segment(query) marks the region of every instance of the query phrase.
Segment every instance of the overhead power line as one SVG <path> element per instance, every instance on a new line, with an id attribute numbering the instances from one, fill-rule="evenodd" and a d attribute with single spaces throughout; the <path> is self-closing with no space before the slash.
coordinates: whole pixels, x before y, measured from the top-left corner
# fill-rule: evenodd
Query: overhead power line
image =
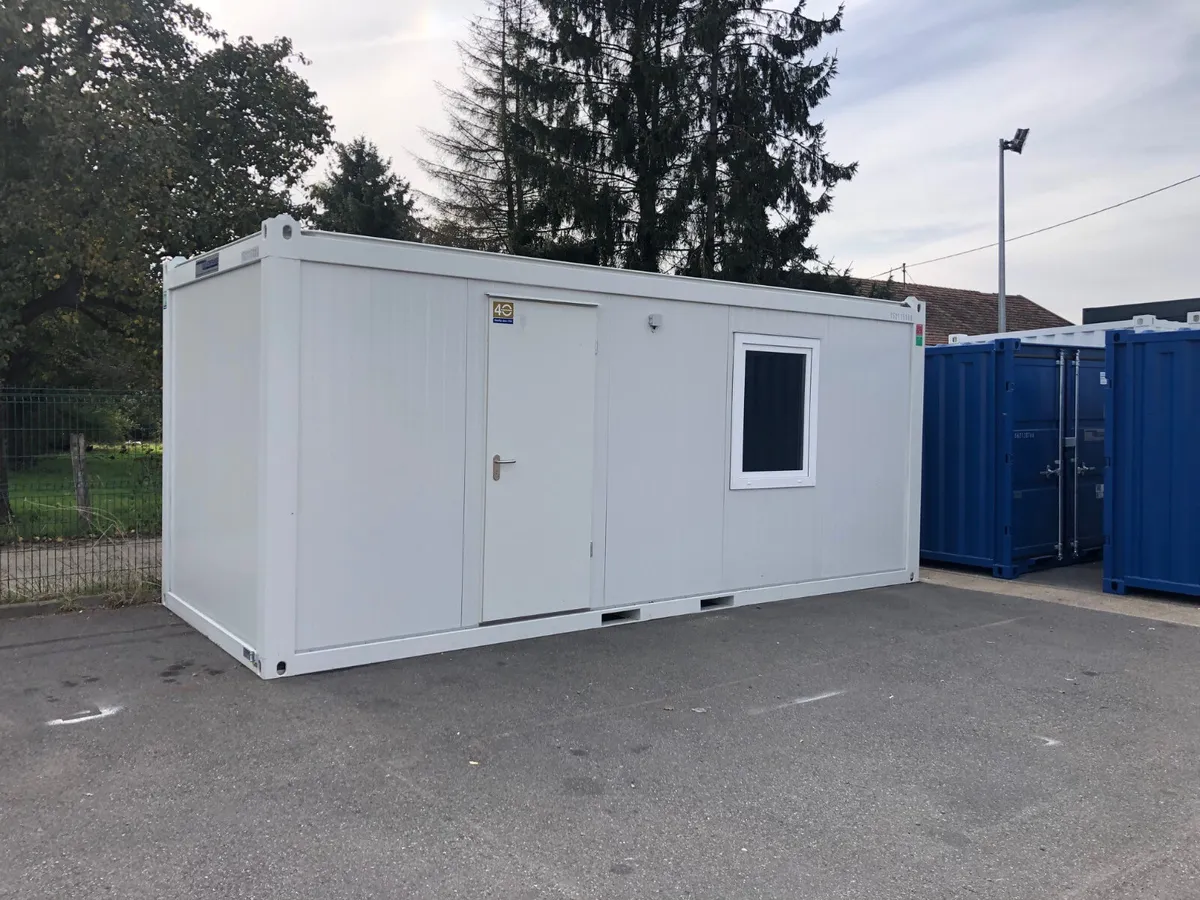
<path id="1" fill-rule="evenodd" d="M 1050 231 L 1118 208 L 1177 187 L 1193 181 L 1200 180 L 1200 173 L 1159 188 L 1088 213 L 1006 239 L 1005 244 Z M 999 241 L 915 263 L 906 264 L 907 269 L 955 258 L 997 247 Z M 894 267 L 870 278 L 873 280 L 896 272 L 901 267 Z"/>

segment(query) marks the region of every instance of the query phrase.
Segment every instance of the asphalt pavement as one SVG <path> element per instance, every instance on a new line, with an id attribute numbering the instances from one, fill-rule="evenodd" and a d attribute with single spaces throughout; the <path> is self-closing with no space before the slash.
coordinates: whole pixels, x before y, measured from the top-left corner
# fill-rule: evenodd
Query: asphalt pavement
<path id="1" fill-rule="evenodd" d="M 313 898 L 864 898 L 1044 898 L 1200 898 L 1200 628 L 1006 596 L 919 585 L 715 612 L 264 683 L 159 606 L 0 622 L 0 898 Z"/>

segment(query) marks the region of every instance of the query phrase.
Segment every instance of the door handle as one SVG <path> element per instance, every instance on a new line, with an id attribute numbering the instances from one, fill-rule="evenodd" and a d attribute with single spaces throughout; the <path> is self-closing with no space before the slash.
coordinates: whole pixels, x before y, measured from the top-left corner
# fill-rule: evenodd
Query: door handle
<path id="1" fill-rule="evenodd" d="M 1079 463 L 1077 460 L 1076 466 L 1078 474 L 1084 474 L 1092 471 L 1096 471 L 1096 467 L 1092 467 L 1084 463 Z"/>
<path id="2" fill-rule="evenodd" d="M 515 464 L 516 460 L 514 459 L 502 459 L 497 453 L 492 460 L 492 472 L 493 480 L 498 481 L 500 478 L 501 466 L 504 465 Z"/>
<path id="3" fill-rule="evenodd" d="M 1060 465 L 1060 461 L 1056 460 L 1053 468 L 1049 465 L 1038 474 L 1040 474 L 1046 477 L 1054 477 L 1060 474 L 1061 469 Z"/>

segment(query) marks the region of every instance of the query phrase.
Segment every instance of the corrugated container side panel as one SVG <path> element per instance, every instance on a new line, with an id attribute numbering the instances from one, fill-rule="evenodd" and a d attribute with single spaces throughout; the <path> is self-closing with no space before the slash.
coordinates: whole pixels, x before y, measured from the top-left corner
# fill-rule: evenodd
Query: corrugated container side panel
<path id="1" fill-rule="evenodd" d="M 1115 333 L 1109 340 L 1106 366 L 1111 386 L 1108 400 L 1109 428 L 1107 453 L 1105 521 L 1109 536 L 1105 558 L 1105 588 L 1121 592 L 1127 586 L 1200 594 L 1200 447 L 1200 333 L 1196 332 L 1140 336 L 1125 332 Z"/>
<path id="2" fill-rule="evenodd" d="M 1103 562 L 1103 585 L 1105 590 L 1116 590 L 1115 573 L 1121 569 L 1122 565 L 1118 558 L 1124 548 L 1114 540 L 1116 529 L 1116 483 L 1115 461 L 1123 441 L 1115 426 L 1115 416 L 1117 388 L 1117 355 L 1110 339 L 1106 344 L 1104 380 L 1106 388 L 1105 399 L 1104 474 L 1104 498 L 1103 519 L 1104 539 Z"/>
<path id="3" fill-rule="evenodd" d="M 1004 566 L 1054 555 L 1059 537 L 1059 482 L 1043 474 L 1045 466 L 1061 454 L 1058 445 L 1060 434 L 1059 413 L 1063 373 L 1059 360 L 1059 347 L 1005 341 L 1002 345 L 1004 402 L 1002 421 L 1011 461 L 1000 491 L 1001 528 L 1007 528 L 1005 548 L 997 562 Z"/>
<path id="4" fill-rule="evenodd" d="M 996 556 L 996 458 L 998 438 L 996 408 L 996 351 L 994 345 L 970 345 L 962 347 L 932 348 L 926 354 L 925 406 L 923 447 L 921 554 L 926 558 L 972 565 L 991 566 Z"/>
<path id="5" fill-rule="evenodd" d="M 1075 508 L 1074 515 L 1077 525 L 1075 537 L 1082 552 L 1102 549 L 1105 534 L 1103 522 L 1103 498 L 1105 414 L 1105 397 L 1107 393 L 1102 382 L 1105 361 L 1103 349 L 1085 348 L 1078 351 L 1079 359 L 1077 414 L 1077 422 L 1072 422 L 1070 429 L 1076 439 L 1076 455 L 1083 467 L 1075 484 L 1073 501 Z"/>
<path id="6" fill-rule="evenodd" d="M 1200 334 L 1182 344 L 1181 352 L 1175 358 L 1177 368 L 1176 403 L 1174 414 L 1173 469 L 1178 475 L 1176 482 L 1181 488 L 1173 494 L 1175 503 L 1172 519 L 1172 535 L 1173 559 L 1179 567 L 1180 580 L 1200 593 Z"/>

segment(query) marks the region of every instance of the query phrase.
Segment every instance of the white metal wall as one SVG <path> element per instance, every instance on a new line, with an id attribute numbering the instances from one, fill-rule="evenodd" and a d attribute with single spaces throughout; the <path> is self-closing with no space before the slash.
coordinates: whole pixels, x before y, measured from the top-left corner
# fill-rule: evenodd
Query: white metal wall
<path id="1" fill-rule="evenodd" d="M 910 430 L 913 415 L 911 323 L 856 319 L 564 291 L 529 290 L 533 297 L 599 304 L 594 516 L 593 608 L 905 569 L 907 560 Z M 822 339 L 816 487 L 730 491 L 729 466 L 733 336 L 736 331 Z M 488 294 L 513 294 L 513 285 L 472 282 L 468 309 L 467 460 L 484 460 L 484 370 L 471 361 L 486 359 Z M 464 625 L 479 622 L 483 495 L 486 466 L 468 467 L 465 494 Z M 662 316 L 662 326 L 652 333 L 646 322 L 651 312 Z"/>
<path id="2" fill-rule="evenodd" d="M 600 304 L 593 518 L 593 608 L 904 569 L 910 407 L 908 324 L 560 291 L 535 293 L 543 298 Z M 513 286 L 303 262 L 300 314 L 300 395 L 296 615 L 297 650 L 302 651 L 474 625 L 481 621 L 486 365 L 489 293 L 511 293 Z M 733 491 L 728 487 L 733 334 L 737 331 L 822 339 L 816 487 Z M 646 324 L 650 313 L 661 314 L 663 325 L 653 333 Z"/>
<path id="3" fill-rule="evenodd" d="M 294 222 L 271 219 L 260 234 L 220 249 L 220 273 L 194 282 L 190 266 L 170 266 L 171 413 L 170 560 L 172 608 L 266 676 L 395 657 L 389 638 L 450 633 L 481 622 L 484 527 L 489 295 L 594 304 L 598 307 L 591 609 L 678 600 L 655 608 L 691 611 L 687 598 L 766 589 L 767 600 L 915 579 L 918 525 L 921 352 L 913 340 L 918 308 L 513 260 L 395 243 L 302 235 Z M 816 486 L 734 491 L 729 486 L 734 333 L 816 338 L 821 341 Z M 631 291 L 661 292 L 671 300 L 611 293 L 618 280 Z M 475 639 L 436 639 L 433 646 L 471 645 Z M 525 623 L 493 628 L 525 634 Z M 647 327 L 650 314 L 662 317 L 657 331 Z M 846 315 L 823 315 L 825 303 Z"/>
<path id="4" fill-rule="evenodd" d="M 301 263 L 298 561 L 296 600 L 298 651 L 459 627 L 462 619 L 463 512 L 466 370 L 466 282 L 460 279 Z"/>
<path id="5" fill-rule="evenodd" d="M 260 266 L 252 265 L 175 289 L 169 297 L 173 356 L 169 472 L 171 499 L 168 527 L 171 552 L 167 589 L 252 647 L 258 644 L 259 511 L 258 478 L 260 435 Z"/>
<path id="6" fill-rule="evenodd" d="M 724 590 L 723 543 L 725 495 L 727 489 L 729 364 L 731 340 L 728 308 L 621 298 L 608 301 L 600 311 L 600 368 L 605 376 L 605 393 L 599 400 L 607 407 L 607 466 L 596 505 L 607 506 L 603 548 L 604 590 L 594 598 L 597 605 L 636 602 Z M 663 325 L 652 333 L 646 321 L 651 312 L 662 315 Z"/>
<path id="7" fill-rule="evenodd" d="M 906 498 L 909 487 L 908 433 L 911 417 L 909 369 L 911 324 L 812 316 L 745 309 L 731 310 L 731 331 L 821 338 L 819 419 L 816 436 L 816 486 L 809 488 L 727 491 L 724 524 L 724 583 L 728 589 L 801 582 L 901 569 L 905 568 Z"/>

